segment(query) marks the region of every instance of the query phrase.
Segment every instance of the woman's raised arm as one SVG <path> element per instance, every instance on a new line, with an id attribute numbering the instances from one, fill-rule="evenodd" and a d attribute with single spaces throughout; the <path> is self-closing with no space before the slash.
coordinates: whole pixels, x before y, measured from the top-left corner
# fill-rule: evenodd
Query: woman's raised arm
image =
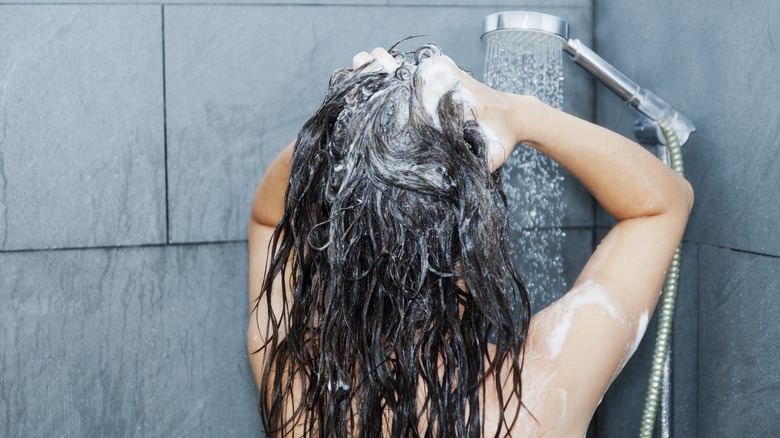
<path id="1" fill-rule="evenodd" d="M 693 201 L 693 192 L 689 183 L 639 145 L 613 132 L 565 113 L 533 99 L 517 97 L 518 104 L 513 114 L 517 117 L 517 140 L 537 149 L 558 162 L 580 181 L 618 222 L 601 243 L 588 262 L 569 293 L 533 317 L 529 331 L 524 374 L 529 379 L 549 379 L 539 391 L 524 391 L 524 401 L 533 414 L 535 405 L 548 407 L 557 405 L 564 410 L 538 412 L 540 421 L 562 433 L 583 433 L 604 393 L 638 345 L 658 300 L 669 265 L 682 237 Z"/>

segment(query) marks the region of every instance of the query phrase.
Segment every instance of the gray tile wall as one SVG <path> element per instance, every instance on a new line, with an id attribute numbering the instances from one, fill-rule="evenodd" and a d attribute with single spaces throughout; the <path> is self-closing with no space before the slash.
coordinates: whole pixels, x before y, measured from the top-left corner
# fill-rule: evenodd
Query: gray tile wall
<path id="1" fill-rule="evenodd" d="M 538 8 L 541 2 L 474 1 L 238 1 L 225 4 L 214 1 L 23 1 L 0 5 L 0 299 L 0 435 L 11 437 L 76 436 L 261 436 L 257 406 L 258 399 L 245 350 L 246 302 L 245 231 L 252 194 L 267 165 L 315 108 L 334 69 L 349 63 L 355 52 L 389 44 L 407 35 L 425 33 L 463 66 L 482 76 L 484 49 L 479 40 L 480 18 L 499 9 Z M 565 194 L 567 204 L 565 262 L 567 279 L 573 282 L 592 244 L 593 218 L 591 200 L 576 183 L 568 181 Z M 583 41 L 592 42 L 592 9 L 590 0 L 555 0 L 540 9 L 567 18 Z M 592 89 L 589 77 L 567 65 L 566 109 L 586 118 L 592 117 Z"/>
<path id="2" fill-rule="evenodd" d="M 5 5 L 0 12 L 0 75 L 3 79 L 0 97 L 2 128 L 0 135 L 0 250 L 148 244 L 163 243 L 165 236 L 165 172 L 162 69 L 160 8 L 153 6 L 53 6 Z"/>
<path id="3" fill-rule="evenodd" d="M 780 436 L 778 366 L 780 335 L 777 316 L 780 285 L 780 203 L 776 202 L 780 183 L 780 111 L 775 103 L 780 97 L 777 18 L 780 14 L 778 2 L 729 2 L 685 1 L 625 2 L 617 0 L 604 0 L 594 3 L 596 51 L 643 87 L 648 87 L 690 117 L 698 128 L 684 148 L 687 175 L 696 192 L 696 202 L 685 237 L 688 247 L 682 268 L 690 289 L 680 291 L 675 334 L 674 411 L 673 432 L 677 436 Z M 642 404 L 647 371 L 640 370 L 635 378 L 614 387 L 603 401 L 598 417 L 598 437 L 636 436 L 638 421 L 633 414 Z M 601 124 L 629 135 L 634 116 L 619 99 L 598 85 L 596 117 Z M 598 215 L 597 223 L 608 223 L 603 213 Z"/>
<path id="4" fill-rule="evenodd" d="M 708 293 L 707 299 L 700 302 L 699 347 L 699 388 L 698 401 L 700 424 L 699 429 L 701 436 L 716 437 L 738 436 L 748 431 L 752 436 L 777 436 L 780 431 L 780 406 L 777 402 L 780 395 L 780 326 L 777 315 L 780 304 L 777 276 L 780 271 L 780 259 L 708 246 L 700 249 L 700 266 L 706 266 L 709 274 L 700 279 L 701 290 Z"/>
<path id="5" fill-rule="evenodd" d="M 244 243 L 16 252 L 3 254 L 0 281 L 3 305 L 0 309 L 1 368 L 0 379 L 0 429 L 6 437 L 80 436 L 155 437 L 182 436 L 246 436 L 260 429 L 256 408 L 258 401 L 246 353 L 246 308 L 246 287 Z"/>

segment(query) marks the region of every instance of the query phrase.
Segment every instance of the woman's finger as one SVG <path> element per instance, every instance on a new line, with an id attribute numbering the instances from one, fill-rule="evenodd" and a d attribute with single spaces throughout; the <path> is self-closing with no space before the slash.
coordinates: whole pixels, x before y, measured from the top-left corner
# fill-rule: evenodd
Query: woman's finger
<path id="1" fill-rule="evenodd" d="M 356 69 L 365 64 L 373 59 L 371 55 L 370 55 L 366 52 L 360 52 L 353 57 L 352 66 L 353 69 Z"/>
<path id="2" fill-rule="evenodd" d="M 363 73 L 384 71 L 391 74 L 395 72 L 399 66 L 398 62 L 383 48 L 379 47 L 373 50 L 370 54 L 366 52 L 361 52 L 353 57 L 352 68 L 356 69 L 366 64 L 370 63 L 363 71 Z"/>
<path id="3" fill-rule="evenodd" d="M 386 56 L 390 56 L 389 53 L 383 48 L 381 47 L 377 47 L 372 50 L 371 55 L 374 58 L 378 58 L 378 57 L 386 55 Z"/>
<path id="4" fill-rule="evenodd" d="M 384 48 L 378 47 L 371 52 L 371 56 L 374 58 L 374 62 L 377 66 L 376 71 L 384 71 L 388 73 L 392 74 L 396 71 L 399 66 L 398 62 L 387 52 Z"/>

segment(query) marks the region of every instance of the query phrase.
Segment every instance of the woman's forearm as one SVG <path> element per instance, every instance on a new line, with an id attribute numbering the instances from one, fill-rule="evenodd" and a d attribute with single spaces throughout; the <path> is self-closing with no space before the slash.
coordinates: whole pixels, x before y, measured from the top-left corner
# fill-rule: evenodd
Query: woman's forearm
<path id="1" fill-rule="evenodd" d="M 559 163 L 583 183 L 605 209 L 618 220 L 663 214 L 673 210 L 683 210 L 687 214 L 693 202 L 693 192 L 688 182 L 639 145 L 611 131 L 560 111 L 534 99 L 529 104 L 527 99 L 522 101 L 518 115 L 522 132 L 518 140 L 546 154 Z"/>
<path id="2" fill-rule="evenodd" d="M 276 157 L 266 172 L 257 189 L 253 203 L 251 217 L 252 222 L 271 227 L 275 227 L 283 215 L 284 207 L 284 198 L 289 179 L 292 160 L 293 149 L 295 142 L 292 142 Z"/>

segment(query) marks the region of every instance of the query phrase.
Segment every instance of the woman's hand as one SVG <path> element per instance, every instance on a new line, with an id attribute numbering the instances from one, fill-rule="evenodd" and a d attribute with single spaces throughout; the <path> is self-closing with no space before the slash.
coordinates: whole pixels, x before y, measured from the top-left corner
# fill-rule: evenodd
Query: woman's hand
<path id="1" fill-rule="evenodd" d="M 366 52 L 361 52 L 354 56 L 352 66 L 353 69 L 357 69 L 365 64 L 368 64 L 362 72 L 373 72 L 384 71 L 390 74 L 393 74 L 401 64 L 394 58 L 383 48 L 375 48 L 370 54 Z"/>
<path id="2" fill-rule="evenodd" d="M 449 57 L 442 55 L 430 60 L 431 64 L 420 66 L 424 69 L 421 73 L 425 85 L 434 89 L 442 90 L 441 94 L 452 89 L 460 89 L 461 98 L 468 107 L 483 131 L 487 142 L 487 159 L 491 173 L 502 166 L 508 159 L 517 143 L 524 140 L 524 116 L 535 97 L 525 96 L 497 91 L 478 81 L 469 74 L 460 69 Z"/>
<path id="3" fill-rule="evenodd" d="M 474 115 L 485 135 L 488 151 L 488 163 L 491 172 L 495 171 L 508 160 L 517 143 L 525 140 L 525 115 L 536 98 L 533 97 L 501 92 L 493 89 L 477 80 L 467 73 L 458 68 L 448 57 L 442 56 L 442 62 L 449 63 L 459 77 L 462 88 L 472 97 Z"/>
<path id="4" fill-rule="evenodd" d="M 472 114 L 484 132 L 487 143 L 487 162 L 492 173 L 507 161 L 517 143 L 524 140 L 524 113 L 535 98 L 497 91 L 483 84 L 461 69 L 447 56 L 440 55 L 419 65 L 418 76 L 422 79 L 423 89 L 421 94 L 425 110 L 435 119 L 435 110 L 443 94 L 453 89 L 458 90 L 460 98 L 467 107 L 465 112 Z M 359 52 L 353 59 L 353 70 L 367 64 L 363 72 L 385 71 L 392 74 L 402 65 L 383 48 L 376 48 L 371 53 Z"/>

